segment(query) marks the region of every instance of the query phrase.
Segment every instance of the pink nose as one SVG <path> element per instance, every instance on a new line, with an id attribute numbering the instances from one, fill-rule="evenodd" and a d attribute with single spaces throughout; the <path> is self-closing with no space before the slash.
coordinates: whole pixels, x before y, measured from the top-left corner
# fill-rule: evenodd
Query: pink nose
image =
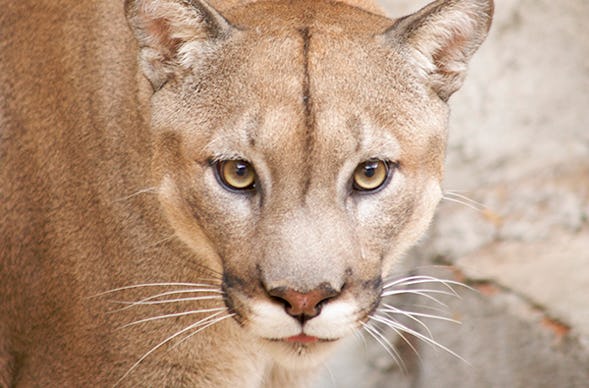
<path id="1" fill-rule="evenodd" d="M 328 286 L 324 286 L 305 293 L 301 293 L 292 289 L 284 287 L 279 287 L 269 290 L 268 293 L 276 300 L 284 304 L 286 312 L 293 317 L 303 321 L 313 318 L 320 314 L 322 305 L 329 299 L 336 297 L 340 293 Z"/>

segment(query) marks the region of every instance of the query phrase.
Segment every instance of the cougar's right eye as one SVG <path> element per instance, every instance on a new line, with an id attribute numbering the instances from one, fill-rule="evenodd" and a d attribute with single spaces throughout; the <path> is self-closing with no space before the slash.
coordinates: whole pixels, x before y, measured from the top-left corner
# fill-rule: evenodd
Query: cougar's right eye
<path id="1" fill-rule="evenodd" d="M 352 186 L 355 191 L 366 193 L 375 192 L 385 186 L 391 173 L 391 164 L 385 161 L 376 159 L 370 159 L 358 165 L 353 174 L 353 181 Z"/>
<path id="2" fill-rule="evenodd" d="M 256 177 L 255 170 L 249 162 L 242 160 L 224 160 L 215 162 L 215 169 L 218 181 L 220 182 L 222 186 L 231 191 L 249 191 L 255 189 Z"/>

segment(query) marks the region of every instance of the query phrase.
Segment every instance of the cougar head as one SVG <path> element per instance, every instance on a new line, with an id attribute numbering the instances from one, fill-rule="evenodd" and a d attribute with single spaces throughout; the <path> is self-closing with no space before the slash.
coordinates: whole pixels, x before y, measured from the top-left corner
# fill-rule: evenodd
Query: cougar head
<path id="1" fill-rule="evenodd" d="M 279 363 L 299 368 L 316 362 L 328 347 L 361 326 L 379 304 L 384 279 L 396 266 L 401 256 L 425 232 L 440 198 L 448 118 L 447 99 L 461 86 L 467 61 L 483 40 L 491 23 L 492 0 L 440 0 L 403 19 L 391 20 L 339 2 L 310 1 L 276 2 L 255 2 L 220 13 L 202 0 L 127 0 L 126 13 L 140 46 L 141 68 L 153 87 L 151 128 L 154 138 L 153 172 L 159 186 L 159 199 L 170 225 L 203 265 L 221 272 L 226 305 L 246 334 L 266 346 Z"/>

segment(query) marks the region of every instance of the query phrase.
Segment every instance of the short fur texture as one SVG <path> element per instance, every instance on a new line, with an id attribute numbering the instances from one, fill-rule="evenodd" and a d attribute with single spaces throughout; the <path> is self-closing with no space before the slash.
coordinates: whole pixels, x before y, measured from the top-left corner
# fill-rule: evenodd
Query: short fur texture
<path id="1" fill-rule="evenodd" d="M 402 254 L 424 233 L 440 198 L 448 115 L 447 100 L 461 85 L 468 60 L 486 36 L 492 17 L 492 0 L 438 0 L 419 12 L 395 21 L 382 16 L 369 1 L 274 1 L 126 0 L 124 7 L 119 1 L 5 0 L 0 7 L 0 287 L 0 387 L 59 386 L 92 386 L 293 387 L 304 384 L 336 342 L 364 323 L 379 302 L 384 278 L 395 268 Z M 236 159 L 248 161 L 256 170 L 256 188 L 248 193 L 234 192 L 220 185 L 215 163 Z M 380 191 L 358 193 L 350 182 L 356 167 L 367 160 L 388 161 L 391 177 Z M 306 315 L 295 315 L 292 294 Z"/>

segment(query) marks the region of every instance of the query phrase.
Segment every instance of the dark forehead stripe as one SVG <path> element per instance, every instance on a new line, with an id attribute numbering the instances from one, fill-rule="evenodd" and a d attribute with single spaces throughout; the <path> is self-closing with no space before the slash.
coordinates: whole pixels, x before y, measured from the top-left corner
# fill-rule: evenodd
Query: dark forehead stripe
<path id="1" fill-rule="evenodd" d="M 304 110 L 304 116 L 306 132 L 305 133 L 305 145 L 304 149 L 307 154 L 305 172 L 306 170 L 305 179 L 303 185 L 303 198 L 305 198 L 311 183 L 311 174 L 312 170 L 311 157 L 313 151 L 315 119 L 312 104 L 312 99 L 310 89 L 309 57 L 309 53 L 311 36 L 309 27 L 299 29 L 303 42 L 303 66 L 302 99 Z"/>
<path id="2" fill-rule="evenodd" d="M 309 56 L 310 36 L 310 32 L 308 27 L 299 30 L 300 33 L 303 40 L 303 64 L 304 68 L 303 79 L 303 101 L 305 113 L 305 123 L 308 131 L 313 124 L 314 120 L 311 107 L 310 85 L 309 64 Z"/>

